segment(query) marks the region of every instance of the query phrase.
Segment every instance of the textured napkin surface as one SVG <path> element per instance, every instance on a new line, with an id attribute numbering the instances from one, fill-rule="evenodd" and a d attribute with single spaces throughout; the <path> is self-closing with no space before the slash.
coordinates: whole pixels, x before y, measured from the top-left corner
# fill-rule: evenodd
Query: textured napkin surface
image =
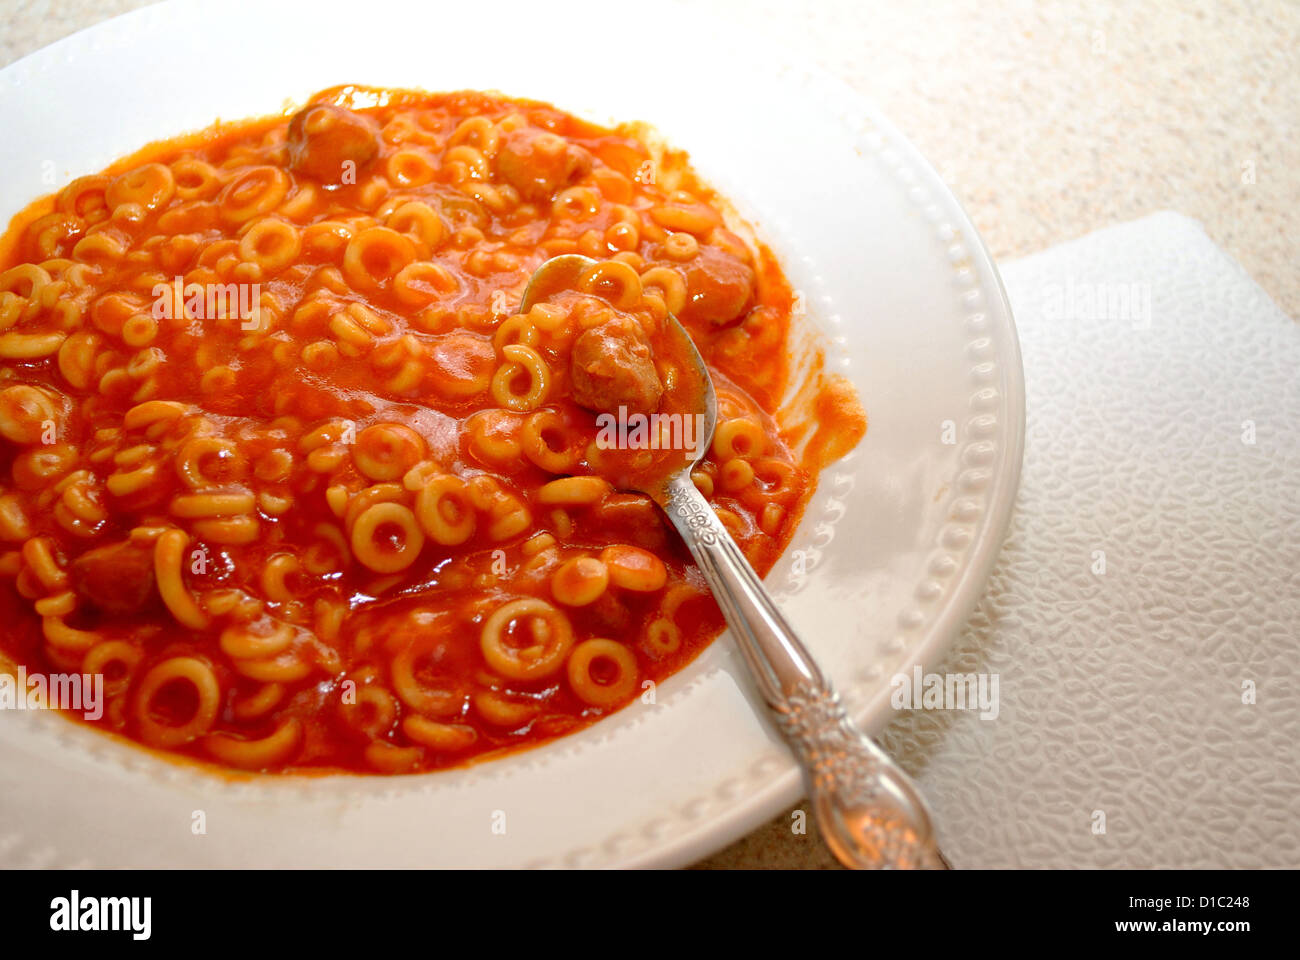
<path id="1" fill-rule="evenodd" d="M 936 813 L 944 849 L 956 867 L 1300 867 L 1300 326 L 1287 318 L 1234 261 L 1212 244 L 1196 221 L 1164 212 L 1088 236 L 1002 267 L 1023 348 L 1027 401 L 1026 453 L 1017 510 L 988 589 L 951 653 L 935 673 L 997 673 L 1000 711 L 994 721 L 973 712 L 920 710 L 899 713 L 882 742 L 920 781 Z"/>

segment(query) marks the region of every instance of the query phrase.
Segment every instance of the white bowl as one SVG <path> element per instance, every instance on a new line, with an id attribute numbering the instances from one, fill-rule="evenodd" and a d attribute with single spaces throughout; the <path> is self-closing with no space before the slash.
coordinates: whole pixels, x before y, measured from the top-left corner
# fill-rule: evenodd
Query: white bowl
<path id="1" fill-rule="evenodd" d="M 863 726 L 877 731 L 889 717 L 889 677 L 938 660 L 978 598 L 1004 534 L 1018 482 L 1024 434 L 1023 382 L 1017 339 L 997 273 L 977 233 L 930 167 L 881 115 L 823 73 L 683 8 L 603 3 L 452 5 L 389 2 L 286 4 L 257 0 L 213 5 L 172 3 L 146 8 L 70 37 L 0 71 L 0 212 L 7 217 L 32 200 L 149 142 L 225 120 L 274 113 L 322 88 L 347 83 L 432 89 L 488 88 L 547 101 L 598 122 L 641 120 L 655 125 L 752 221 L 778 254 L 830 344 L 828 364 L 856 382 L 871 422 L 866 438 L 851 456 L 827 470 L 788 552 L 767 581 Z M 725 636 L 660 688 L 657 705 L 636 704 L 582 732 L 534 750 L 453 771 L 408 777 L 257 777 L 236 782 L 164 760 L 48 713 L 0 713 L 0 863 L 6 866 L 666 866 L 698 859 L 752 829 L 801 795 L 799 771 L 763 715 L 742 663 Z M 201 809 L 207 834 L 191 830 Z M 957 442 L 943 443 L 948 420 Z"/>

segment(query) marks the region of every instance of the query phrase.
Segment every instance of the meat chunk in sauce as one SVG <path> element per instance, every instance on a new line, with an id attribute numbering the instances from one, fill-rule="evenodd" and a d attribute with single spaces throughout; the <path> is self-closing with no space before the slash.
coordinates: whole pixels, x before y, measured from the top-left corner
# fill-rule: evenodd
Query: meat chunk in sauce
<path id="1" fill-rule="evenodd" d="M 122 542 L 87 551 L 71 563 L 71 577 L 75 593 L 102 611 L 111 614 L 128 614 L 140 611 L 149 603 L 154 594 L 153 550 L 130 542 Z"/>
<path id="2" fill-rule="evenodd" d="M 504 138 L 496 159 L 498 172 L 505 181 L 517 189 L 523 198 L 531 202 L 543 201 L 590 170 L 592 161 L 586 151 L 551 133 L 529 129 L 513 131 Z"/>
<path id="3" fill-rule="evenodd" d="M 663 392 L 663 385 L 655 368 L 652 350 L 639 326 L 630 318 L 618 317 L 583 333 L 574 342 L 571 361 L 572 396 L 576 404 L 597 412 L 617 413 L 619 407 L 626 407 L 629 413 L 652 413 L 658 408 Z"/>
<path id="4" fill-rule="evenodd" d="M 665 516 L 648 497 L 640 494 L 616 493 L 607 496 L 600 506 L 601 534 L 613 541 L 631 544 L 653 552 L 661 552 L 667 548 L 669 541 Z"/>
<path id="5" fill-rule="evenodd" d="M 688 294 L 686 302 L 678 317 L 685 322 L 704 322 L 720 325 L 732 323 L 742 316 L 751 299 L 754 288 L 754 271 L 750 266 L 735 256 L 711 246 L 701 246 L 699 254 L 683 267 Z"/>
<path id="6" fill-rule="evenodd" d="M 369 119 L 340 107 L 322 104 L 308 107 L 294 115 L 289 125 L 288 144 L 291 167 L 327 185 L 339 185 L 345 181 L 344 175 L 350 168 L 353 174 L 375 158 L 379 146 L 376 128 Z"/>

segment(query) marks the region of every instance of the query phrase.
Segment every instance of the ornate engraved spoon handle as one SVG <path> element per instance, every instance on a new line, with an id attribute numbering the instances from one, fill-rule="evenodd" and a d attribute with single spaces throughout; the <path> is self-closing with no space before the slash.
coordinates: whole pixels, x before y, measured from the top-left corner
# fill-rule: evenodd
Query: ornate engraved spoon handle
<path id="1" fill-rule="evenodd" d="M 688 546 L 712 590 L 778 726 L 802 764 L 816 818 L 828 846 L 841 862 L 853 868 L 946 867 L 937 848 L 927 808 L 913 782 L 878 746 L 854 727 L 832 688 L 767 593 L 758 576 L 685 471 L 668 483 L 662 505 Z"/>

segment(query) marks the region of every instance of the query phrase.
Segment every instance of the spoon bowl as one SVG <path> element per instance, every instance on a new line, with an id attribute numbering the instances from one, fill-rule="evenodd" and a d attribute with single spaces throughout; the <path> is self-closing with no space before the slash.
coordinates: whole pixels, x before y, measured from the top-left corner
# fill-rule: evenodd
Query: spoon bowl
<path id="1" fill-rule="evenodd" d="M 689 333 L 673 314 L 668 313 L 659 334 L 670 355 L 687 359 L 687 367 L 678 369 L 672 392 L 686 415 L 696 417 L 699 428 L 693 431 L 693 456 L 672 471 L 643 471 L 607 478 L 621 480 L 615 486 L 647 494 L 663 508 L 668 496 L 668 488 L 675 476 L 689 477 L 691 472 L 707 453 L 717 422 L 717 396 L 708 367 Z M 534 305 L 559 292 L 573 288 L 584 271 L 599 262 L 577 253 L 551 257 L 537 268 L 525 290 L 519 311 L 525 313 Z"/>

